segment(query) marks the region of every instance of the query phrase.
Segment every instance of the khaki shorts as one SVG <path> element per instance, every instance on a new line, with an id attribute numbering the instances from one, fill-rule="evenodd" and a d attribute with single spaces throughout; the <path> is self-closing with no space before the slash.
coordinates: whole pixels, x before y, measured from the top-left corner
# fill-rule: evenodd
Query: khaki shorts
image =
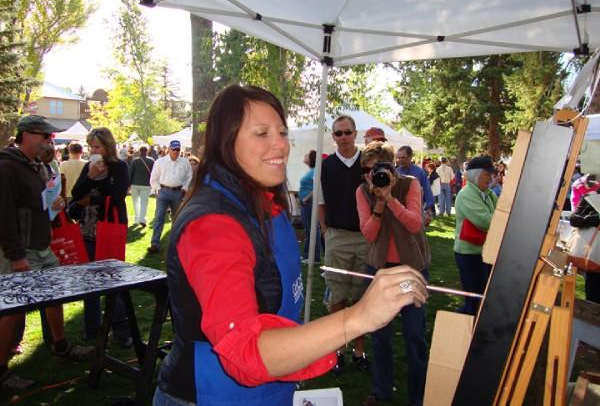
<path id="1" fill-rule="evenodd" d="M 39 270 L 59 266 L 59 261 L 49 247 L 43 250 L 36 250 L 26 249 L 26 258 L 30 266 L 30 270 Z M 10 264 L 10 260 L 5 257 L 2 249 L 0 248 L 0 275 L 13 273 Z"/>
<path id="2" fill-rule="evenodd" d="M 331 267 L 363 273 L 365 272 L 365 263 L 364 261 L 367 248 L 367 242 L 360 232 L 350 231 L 342 229 L 337 229 L 329 227 L 325 235 L 325 253 L 324 264 Z M 325 279 L 330 292 L 330 303 L 335 304 L 346 301 L 350 299 L 354 302 L 358 301 L 362 296 L 368 285 L 371 280 L 360 277 L 345 275 L 329 272 L 325 272 Z"/>

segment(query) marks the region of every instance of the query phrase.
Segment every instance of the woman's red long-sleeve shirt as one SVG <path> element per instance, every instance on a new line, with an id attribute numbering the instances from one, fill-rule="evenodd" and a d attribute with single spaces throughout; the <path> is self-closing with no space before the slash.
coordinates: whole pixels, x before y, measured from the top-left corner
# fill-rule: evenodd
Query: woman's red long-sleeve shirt
<path id="1" fill-rule="evenodd" d="M 243 227 L 231 216 L 219 214 L 211 214 L 198 218 L 187 225 L 180 238 L 177 248 L 180 261 L 190 284 L 193 289 L 202 309 L 201 329 L 217 353 L 225 371 L 242 385 L 254 386 L 273 381 L 294 381 L 308 379 L 325 373 L 335 365 L 336 359 L 335 354 L 329 354 L 300 370 L 285 376 L 276 377 L 269 375 L 260 355 L 258 347 L 258 337 L 262 331 L 268 329 L 294 327 L 296 323 L 286 318 L 271 314 L 260 314 L 255 292 L 254 277 L 255 255 L 252 243 Z"/>

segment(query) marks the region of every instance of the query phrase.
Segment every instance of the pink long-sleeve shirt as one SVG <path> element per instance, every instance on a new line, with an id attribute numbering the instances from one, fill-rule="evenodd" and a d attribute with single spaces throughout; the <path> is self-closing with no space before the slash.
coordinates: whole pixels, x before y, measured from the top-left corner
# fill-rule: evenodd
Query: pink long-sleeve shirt
<path id="1" fill-rule="evenodd" d="M 421 201 L 422 201 L 420 185 L 416 179 L 412 179 L 406 197 L 406 205 L 403 205 L 398 199 L 394 199 L 385 206 L 391 210 L 395 218 L 411 233 L 416 233 L 423 225 Z M 379 231 L 381 227 L 381 218 L 377 218 L 371 215 L 371 209 L 368 201 L 359 186 L 356 191 L 357 207 L 360 223 L 360 229 L 366 240 L 370 242 L 375 242 L 378 237 Z M 390 238 L 387 251 L 386 262 L 395 263 L 401 263 L 401 259 L 393 239 L 393 234 L 390 234 Z"/>

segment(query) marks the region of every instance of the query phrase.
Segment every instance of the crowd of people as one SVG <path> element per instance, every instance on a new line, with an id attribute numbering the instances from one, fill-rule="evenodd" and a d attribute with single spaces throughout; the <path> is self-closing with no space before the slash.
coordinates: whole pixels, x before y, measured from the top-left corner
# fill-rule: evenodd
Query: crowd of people
<path id="1" fill-rule="evenodd" d="M 336 117 L 331 134 L 337 150 L 323 159 L 319 190 L 313 190 L 317 154 L 309 150 L 304 161 L 309 169 L 299 184 L 299 199 L 306 240 L 301 254 L 290 218 L 285 168 L 290 149 L 285 116 L 280 102 L 269 92 L 258 87 L 233 85 L 220 92 L 209 110 L 202 157 L 185 154 L 179 141 L 172 141 L 167 148 L 118 146 L 109 128 L 93 128 L 87 136 L 88 155 L 80 143 L 72 142 L 65 153 L 55 154 L 51 135 L 59 130 L 40 116 L 24 116 L 18 123 L 15 144 L 0 152 L 0 243 L 0 274 L 53 267 L 59 264 L 49 247 L 52 223 L 46 207 L 66 212 L 80 227 L 90 261 L 97 259 L 98 238 L 96 224 L 102 219 L 128 225 L 126 197 L 130 192 L 134 210 L 133 227 L 146 228 L 149 195 L 157 196 L 149 254 L 165 253 L 174 336 L 171 350 L 162 363 L 153 406 L 224 403 L 231 404 L 242 399 L 245 405 L 291 405 L 296 383 L 331 371 L 339 375 L 351 367 L 371 376 L 371 394 L 363 403 L 368 406 L 394 402 L 393 322 L 399 313 L 407 361 L 408 405 L 422 406 L 428 358 L 426 327 L 427 283 L 432 256 L 425 230 L 435 216 L 454 216 L 455 226 L 454 254 L 463 290 L 483 294 L 492 266 L 483 262 L 481 253 L 508 167 L 502 162 L 494 163 L 489 156 L 477 156 L 460 165 L 456 159 L 425 159 L 418 165 L 410 146 L 393 146 L 379 127 L 366 131 L 364 149 L 357 147 L 357 127 L 351 115 Z M 309 257 L 309 232 L 314 198 L 318 207 L 317 243 L 313 258 L 329 267 L 366 274 L 369 278 L 325 271 L 328 316 L 303 324 L 299 318 L 304 302 L 301 262 Z M 22 336 L 23 314 L 0 317 L 0 386 L 17 391 L 34 383 L 11 373 L 7 362 Z M 92 347 L 74 345 L 65 338 L 61 305 L 45 309 L 52 334 L 52 349 L 57 356 L 79 359 L 92 353 Z M 574 227 L 598 227 L 598 213 L 579 202 L 588 193 L 597 193 L 599 183 L 589 175 L 573 182 Z M 112 321 L 112 339 L 124 347 L 131 347 L 132 339 L 122 300 L 118 297 Z M 83 340 L 93 339 L 99 332 L 101 315 L 100 299 L 85 300 Z M 57 176 L 62 178 L 63 194 L 51 202 L 43 202 L 44 191 Z M 458 311 L 475 315 L 479 306 L 479 300 L 467 297 Z M 173 222 L 168 246 L 161 251 L 162 230 L 169 214 Z M 372 359 L 367 358 L 366 335 L 371 334 Z M 590 278 L 590 298 L 597 292 L 597 279 Z"/>

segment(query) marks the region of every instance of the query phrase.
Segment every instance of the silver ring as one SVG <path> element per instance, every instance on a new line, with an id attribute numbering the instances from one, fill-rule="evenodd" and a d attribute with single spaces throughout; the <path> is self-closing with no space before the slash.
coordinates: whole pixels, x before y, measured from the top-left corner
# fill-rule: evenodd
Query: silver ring
<path id="1" fill-rule="evenodd" d="M 406 280 L 399 283 L 400 290 L 402 294 L 413 292 L 412 282 L 410 280 Z"/>

